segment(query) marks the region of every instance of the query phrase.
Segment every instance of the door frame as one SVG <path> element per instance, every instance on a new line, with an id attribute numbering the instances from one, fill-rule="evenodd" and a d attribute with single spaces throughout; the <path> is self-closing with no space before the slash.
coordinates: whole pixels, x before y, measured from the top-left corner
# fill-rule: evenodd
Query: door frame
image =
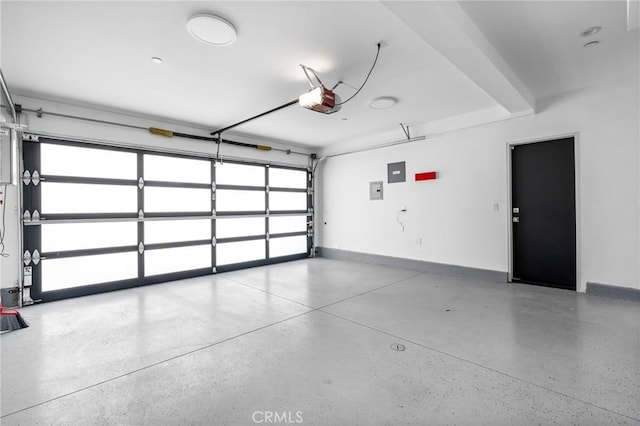
<path id="1" fill-rule="evenodd" d="M 581 271 L 582 260 L 581 215 L 581 188 L 580 183 L 581 179 L 580 158 L 580 132 L 568 133 L 522 140 L 507 142 L 506 146 L 507 174 L 507 218 L 508 252 L 508 282 L 512 284 L 513 278 L 513 248 L 512 213 L 512 159 L 511 152 L 513 147 L 520 145 L 551 141 L 564 138 L 573 137 L 574 141 L 575 185 L 575 201 L 576 239 L 576 292 L 582 293 L 586 293 L 586 283 L 583 282 Z"/>

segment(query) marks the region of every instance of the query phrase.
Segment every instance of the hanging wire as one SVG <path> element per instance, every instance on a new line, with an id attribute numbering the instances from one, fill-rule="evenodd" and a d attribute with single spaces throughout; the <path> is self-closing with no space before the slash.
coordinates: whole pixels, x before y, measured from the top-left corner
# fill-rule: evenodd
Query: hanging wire
<path id="1" fill-rule="evenodd" d="M 400 218 L 400 214 L 402 213 L 406 213 L 407 209 L 406 208 L 402 208 L 404 209 L 399 210 L 396 216 L 396 220 L 399 224 L 403 233 L 405 230 L 404 221 L 401 221 Z"/>
<path id="2" fill-rule="evenodd" d="M 4 242 L 6 230 L 5 221 L 6 206 L 7 196 L 7 184 L 4 184 L 2 192 L 3 197 L 1 210 L 2 208 L 1 218 L 2 224 L 2 228 L 0 231 L 0 257 L 9 257 L 9 253 L 5 253 L 5 246 Z"/>
<path id="3" fill-rule="evenodd" d="M 380 41 L 377 45 L 377 52 L 373 63 L 363 83 L 362 84 L 353 95 L 346 100 L 340 103 L 336 103 L 336 106 L 340 105 L 344 105 L 352 99 L 360 92 L 367 82 L 372 72 L 376 65 L 379 55 L 381 47 Z"/>

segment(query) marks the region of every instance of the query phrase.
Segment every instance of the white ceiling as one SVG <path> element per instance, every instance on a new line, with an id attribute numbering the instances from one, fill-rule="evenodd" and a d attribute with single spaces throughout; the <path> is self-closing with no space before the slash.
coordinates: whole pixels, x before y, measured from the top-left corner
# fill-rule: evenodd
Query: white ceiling
<path id="1" fill-rule="evenodd" d="M 559 1 L 511 2 L 505 1 L 485 2 L 467 1 L 461 3 L 462 7 L 501 55 L 508 60 L 510 66 L 537 98 L 592 87 L 604 86 L 619 80 L 638 76 L 639 30 L 627 31 L 627 1 Z M 599 34 L 586 38 L 578 36 L 583 30 L 597 25 L 603 28 Z M 592 40 L 600 40 L 600 45 L 584 49 L 583 44 Z"/>
<path id="2" fill-rule="evenodd" d="M 398 123 L 427 123 L 446 128 L 464 127 L 466 122 L 501 119 L 534 112 L 535 98 L 609 83 L 638 74 L 638 30 L 626 31 L 626 1 L 440 2 L 314 1 L 282 2 L 155 2 L 143 1 L 109 2 L 1 1 L 2 70 L 13 93 L 93 105 L 186 122 L 216 130 L 295 99 L 309 88 L 299 63 L 316 69 L 327 87 L 342 79 L 345 83 L 335 91 L 346 100 L 362 82 L 373 61 L 378 41 L 384 41 L 378 63 L 364 89 L 335 115 L 322 115 L 295 105 L 238 127 L 232 132 L 318 147 L 325 146 L 398 128 Z M 211 11 L 231 21 L 239 31 L 237 41 L 229 47 L 216 47 L 196 41 L 186 32 L 186 20 L 194 13 Z M 600 45 L 586 49 L 580 31 L 595 24 L 603 26 Z M 400 100 L 396 107 L 382 111 L 371 110 L 367 103 L 377 96 L 394 96 Z M 163 64 L 151 63 L 152 56 L 162 57 Z"/>

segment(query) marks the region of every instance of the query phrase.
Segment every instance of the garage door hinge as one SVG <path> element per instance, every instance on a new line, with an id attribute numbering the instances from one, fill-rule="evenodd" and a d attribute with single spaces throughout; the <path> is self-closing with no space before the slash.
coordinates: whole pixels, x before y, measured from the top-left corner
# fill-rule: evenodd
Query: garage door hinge
<path id="1" fill-rule="evenodd" d="M 31 182 L 35 186 L 37 186 L 40 182 L 46 180 L 43 178 L 41 178 L 37 170 L 35 171 L 31 174 L 29 170 L 25 170 L 23 174 L 23 179 L 22 177 L 23 183 L 28 186 Z"/>
<path id="2" fill-rule="evenodd" d="M 34 265 L 37 265 L 41 260 L 45 260 L 47 258 L 42 256 L 41 256 L 38 250 L 37 249 L 33 251 L 33 255 L 29 250 L 25 250 L 23 254 L 23 262 L 25 266 L 28 266 L 32 261 Z"/>
<path id="3" fill-rule="evenodd" d="M 31 254 L 28 250 L 25 250 L 24 254 L 23 255 L 23 262 L 25 266 L 28 266 L 31 262 L 32 259 Z"/>
<path id="4" fill-rule="evenodd" d="M 39 136 L 34 134 L 28 133 L 23 133 L 23 138 L 22 136 L 23 141 L 34 142 L 39 142 Z"/>
<path id="5" fill-rule="evenodd" d="M 37 249 L 33 251 L 32 260 L 35 266 L 36 265 L 40 262 L 40 260 L 46 259 L 43 256 L 42 258 L 38 250 Z"/>
<path id="6" fill-rule="evenodd" d="M 23 213 L 23 222 L 39 222 L 41 218 L 39 213 L 36 209 L 31 215 L 31 212 L 27 210 Z"/>

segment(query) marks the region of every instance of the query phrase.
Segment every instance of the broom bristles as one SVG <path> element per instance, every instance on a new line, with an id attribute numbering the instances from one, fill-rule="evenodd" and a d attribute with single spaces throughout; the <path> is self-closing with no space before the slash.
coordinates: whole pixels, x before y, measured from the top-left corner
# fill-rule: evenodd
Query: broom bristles
<path id="1" fill-rule="evenodd" d="M 11 314 L 3 313 L 0 316 L 0 331 L 11 331 L 29 327 L 28 323 L 23 319 L 19 313 L 16 312 Z"/>

